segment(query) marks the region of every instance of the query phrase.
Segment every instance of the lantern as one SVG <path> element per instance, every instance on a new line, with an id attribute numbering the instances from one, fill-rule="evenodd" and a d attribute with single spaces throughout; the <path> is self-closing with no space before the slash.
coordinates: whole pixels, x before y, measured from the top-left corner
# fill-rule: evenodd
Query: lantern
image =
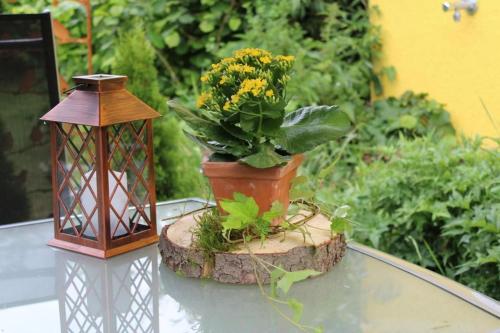
<path id="1" fill-rule="evenodd" d="M 109 257 L 157 242 L 158 238 L 156 226 L 156 203 L 153 160 L 152 119 L 161 115 L 124 89 L 127 76 L 105 75 L 74 76 L 76 88 L 70 95 L 41 118 L 50 123 L 51 143 L 54 231 L 55 235 L 49 245 L 74 251 L 101 258 Z"/>

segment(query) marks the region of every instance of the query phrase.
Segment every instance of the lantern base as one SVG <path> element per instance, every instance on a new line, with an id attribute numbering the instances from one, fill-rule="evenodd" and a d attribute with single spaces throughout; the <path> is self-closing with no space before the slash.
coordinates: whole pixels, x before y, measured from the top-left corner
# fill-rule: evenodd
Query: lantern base
<path id="1" fill-rule="evenodd" d="M 51 239 L 48 243 L 50 246 L 71 251 L 103 259 L 109 258 L 115 256 L 141 248 L 158 242 L 160 236 L 154 235 L 149 237 L 138 240 L 131 243 L 120 246 L 106 250 L 102 250 L 58 239 Z"/>

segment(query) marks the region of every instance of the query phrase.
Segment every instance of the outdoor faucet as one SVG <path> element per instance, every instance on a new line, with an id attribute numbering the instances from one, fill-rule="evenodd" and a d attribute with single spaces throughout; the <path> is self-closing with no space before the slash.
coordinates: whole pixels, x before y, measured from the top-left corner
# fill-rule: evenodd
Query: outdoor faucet
<path id="1" fill-rule="evenodd" d="M 478 8 L 477 0 L 459 0 L 452 3 L 448 2 L 444 2 L 442 5 L 442 9 L 446 12 L 452 9 L 454 10 L 453 17 L 453 18 L 455 22 L 459 22 L 461 19 L 461 10 L 465 10 L 469 15 L 473 15 L 477 12 Z"/>

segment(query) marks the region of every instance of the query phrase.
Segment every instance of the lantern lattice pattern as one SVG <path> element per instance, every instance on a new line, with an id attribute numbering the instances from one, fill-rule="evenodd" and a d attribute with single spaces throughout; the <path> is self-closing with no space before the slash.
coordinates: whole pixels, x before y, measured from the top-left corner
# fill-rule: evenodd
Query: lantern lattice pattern
<path id="1" fill-rule="evenodd" d="M 158 114 L 124 89 L 126 77 L 118 76 L 95 75 L 75 78 L 83 86 L 74 92 L 41 119 L 51 121 L 53 194 L 55 229 L 55 239 L 48 244 L 103 258 L 111 256 L 150 244 L 158 240 L 156 228 L 155 194 L 153 160 L 152 121 Z"/>
<path id="2" fill-rule="evenodd" d="M 58 253 L 56 257 L 57 274 L 58 292 L 58 300 L 61 313 L 60 319 L 61 331 L 66 332 L 139 332 L 152 333 L 159 332 L 158 314 L 158 279 L 156 251 L 140 252 L 136 255 L 128 255 L 118 258 L 109 267 L 107 262 L 102 262 L 98 264 L 90 258 L 82 257 L 76 257 L 63 253 Z"/>

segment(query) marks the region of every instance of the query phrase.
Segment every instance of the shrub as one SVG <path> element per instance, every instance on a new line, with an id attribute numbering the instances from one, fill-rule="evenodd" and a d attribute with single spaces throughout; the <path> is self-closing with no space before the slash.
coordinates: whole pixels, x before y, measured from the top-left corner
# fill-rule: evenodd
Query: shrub
<path id="1" fill-rule="evenodd" d="M 354 236 L 357 240 L 441 273 L 500 300 L 500 286 L 498 282 L 500 270 L 500 154 L 498 150 L 485 150 L 481 148 L 481 140 L 464 139 L 459 145 L 451 140 L 434 141 L 426 137 L 411 141 L 404 139 L 391 146 L 377 147 L 377 152 L 384 157 L 370 164 L 360 163 L 355 178 L 343 192 L 337 192 L 334 199 L 352 206 L 353 219 L 357 224 Z"/>
<path id="2" fill-rule="evenodd" d="M 428 135 L 432 135 L 434 139 L 439 140 L 449 135 L 454 135 L 455 131 L 451 123 L 449 115 L 443 105 L 431 99 L 424 93 L 417 94 L 408 90 L 398 98 L 392 97 L 376 101 L 370 106 L 366 107 L 365 113 L 357 113 L 355 131 L 346 140 L 342 146 L 337 143 L 327 144 L 309 153 L 303 168 L 305 173 L 317 176 L 319 191 L 326 192 L 342 190 L 343 184 L 354 177 L 354 172 L 357 165 L 363 162 L 369 163 L 373 160 L 379 158 L 377 149 L 379 145 L 393 144 L 403 137 L 411 139 Z M 332 163 L 333 157 L 339 158 Z"/>
<path id="3" fill-rule="evenodd" d="M 202 182 L 200 173 L 198 169 L 200 158 L 198 151 L 192 149 L 182 132 L 179 124 L 172 114 L 166 110 L 166 100 L 161 94 L 159 88 L 156 69 L 154 65 L 155 54 L 144 33 L 140 27 L 121 35 L 118 41 L 113 69 L 114 73 L 128 75 L 129 79 L 127 88 L 140 99 L 161 113 L 162 117 L 153 121 L 154 129 L 154 141 L 156 184 L 158 199 L 177 198 L 199 195 Z"/>
<path id="4" fill-rule="evenodd" d="M 264 1 L 231 1 L 197 0 L 184 1 L 166 0 L 136 1 L 124 0 L 92 0 L 94 67 L 95 72 L 109 72 L 115 62 L 116 34 L 132 29 L 137 18 L 141 20 L 147 36 L 158 56 L 157 69 L 164 74 L 159 77 L 162 94 L 182 96 L 194 102 L 200 73 L 218 58 L 243 47 L 256 47 L 265 48 L 277 54 L 296 54 L 295 78 L 291 82 L 291 92 L 295 97 L 291 108 L 312 104 L 348 104 L 351 110 L 363 111 L 363 104 L 370 99 L 370 82 L 378 83 L 378 79 L 372 68 L 372 58 L 377 55 L 381 46 L 378 30 L 370 24 L 366 0 Z M 50 7 L 53 14 L 69 31 L 73 37 L 83 37 L 85 33 L 85 10 L 82 4 L 72 1 L 60 1 L 57 6 L 51 6 L 51 0 L 18 0 L 14 3 L 6 0 L 0 0 L 9 12 L 39 12 Z M 67 44 L 58 46 L 59 65 L 64 77 L 68 80 L 76 73 L 85 72 L 85 49 L 84 45 Z M 391 73 L 390 69 L 382 72 Z"/>

